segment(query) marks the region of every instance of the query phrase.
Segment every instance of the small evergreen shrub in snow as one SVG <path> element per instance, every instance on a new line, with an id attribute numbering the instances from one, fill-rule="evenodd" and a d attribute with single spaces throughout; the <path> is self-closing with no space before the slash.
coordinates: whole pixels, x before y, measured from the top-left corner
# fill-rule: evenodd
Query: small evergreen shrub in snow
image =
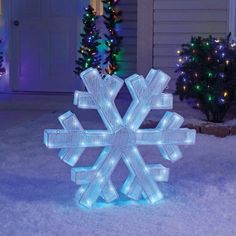
<path id="1" fill-rule="evenodd" d="M 179 55 L 179 62 L 176 71 L 179 74 L 176 85 L 176 94 L 178 94 L 181 100 L 186 99 L 194 99 L 196 108 L 197 106 L 205 115 L 208 121 L 217 122 L 222 122 L 232 102 L 235 98 L 233 84 L 235 84 L 236 68 L 236 44 L 234 41 L 230 41 L 230 35 L 225 39 L 218 39 L 211 36 L 206 38 L 198 37 L 192 37 L 190 42 L 182 45 L 182 49 L 177 52 Z"/>

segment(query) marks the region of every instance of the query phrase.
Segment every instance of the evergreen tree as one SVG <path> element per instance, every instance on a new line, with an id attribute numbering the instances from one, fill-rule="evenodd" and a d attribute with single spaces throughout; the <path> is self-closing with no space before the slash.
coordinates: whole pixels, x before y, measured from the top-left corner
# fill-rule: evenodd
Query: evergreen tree
<path id="1" fill-rule="evenodd" d="M 96 29 L 96 23 L 97 17 L 95 12 L 91 5 L 89 5 L 86 9 L 85 7 L 85 12 L 83 16 L 83 24 L 84 22 L 83 32 L 81 35 L 82 39 L 81 46 L 78 52 L 80 56 L 78 60 L 76 60 L 76 64 L 75 73 L 79 75 L 82 71 L 86 69 L 91 67 L 96 68 L 100 71 L 101 70 L 100 65 L 101 61 L 101 57 L 98 54 L 98 45 L 100 45 L 100 41 L 99 30 Z"/>
<path id="2" fill-rule="evenodd" d="M 118 26 L 121 22 L 121 14 L 122 14 L 120 10 L 118 10 L 117 5 L 119 2 L 119 0 L 103 0 L 104 8 L 104 23 L 107 29 L 107 34 L 104 34 L 106 40 L 105 44 L 108 49 L 106 51 L 107 56 L 104 63 L 106 66 L 107 64 L 106 73 L 111 74 L 113 74 L 117 72 L 119 68 L 118 58 L 121 48 L 122 38 L 119 34 Z"/>
<path id="3" fill-rule="evenodd" d="M 230 35 L 225 39 L 217 39 L 211 36 L 206 38 L 198 37 L 192 37 L 190 43 L 184 44 L 182 46 L 182 50 L 177 51 L 180 57 L 178 67 L 176 71 L 179 74 L 176 85 L 176 94 L 178 94 L 181 100 L 192 98 L 196 102 L 196 106 L 205 114 L 208 121 L 221 122 L 229 108 L 232 100 L 234 99 L 234 89 L 233 85 L 236 77 L 236 43 L 230 40 Z"/>

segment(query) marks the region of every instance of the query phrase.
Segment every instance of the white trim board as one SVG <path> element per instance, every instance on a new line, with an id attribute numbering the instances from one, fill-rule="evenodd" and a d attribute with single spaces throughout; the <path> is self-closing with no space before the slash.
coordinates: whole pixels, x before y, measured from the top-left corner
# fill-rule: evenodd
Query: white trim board
<path id="1" fill-rule="evenodd" d="M 229 17 L 228 20 L 228 27 L 230 33 L 231 31 L 231 38 L 235 40 L 236 40 L 236 0 L 229 0 L 228 13 Z"/>

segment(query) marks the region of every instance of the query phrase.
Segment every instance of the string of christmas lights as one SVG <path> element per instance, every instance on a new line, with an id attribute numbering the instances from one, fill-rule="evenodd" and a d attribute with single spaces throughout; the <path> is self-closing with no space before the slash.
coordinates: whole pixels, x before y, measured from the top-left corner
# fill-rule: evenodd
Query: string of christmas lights
<path id="1" fill-rule="evenodd" d="M 230 33 L 226 39 L 218 39 L 211 36 L 206 38 L 198 37 L 192 37 L 190 43 L 184 44 L 182 45 L 182 49 L 177 51 L 179 57 L 176 72 L 179 74 L 176 85 L 176 94 L 178 94 L 181 100 L 193 98 L 196 103 L 196 106 L 205 114 L 208 121 L 217 122 L 221 122 L 230 106 L 231 103 L 235 96 L 233 84 L 234 86 L 236 79 L 236 43 L 230 40 Z"/>
<path id="2" fill-rule="evenodd" d="M 107 48 L 106 52 L 107 56 L 104 62 L 105 65 L 107 65 L 107 68 L 105 69 L 106 73 L 112 75 L 112 74 L 116 74 L 119 69 L 118 57 L 121 49 L 121 45 L 123 37 L 120 36 L 118 27 L 121 22 L 122 22 L 121 18 L 121 14 L 122 14 L 120 10 L 118 10 L 117 5 L 119 2 L 119 0 L 103 0 L 104 12 L 104 23 L 106 26 L 108 34 L 104 34 L 106 40 L 105 44 Z"/>
<path id="3" fill-rule="evenodd" d="M 98 51 L 98 45 L 100 45 L 99 39 L 100 40 L 101 39 L 99 35 L 99 30 L 96 29 L 96 22 L 97 18 L 96 13 L 91 5 L 89 5 L 86 9 L 85 7 L 85 12 L 83 16 L 83 21 L 84 25 L 83 32 L 81 35 L 82 39 L 81 46 L 78 52 L 80 56 L 78 60 L 76 60 L 76 64 L 75 73 L 79 75 L 81 72 L 88 68 L 92 67 L 98 69 L 100 72 L 101 68 L 100 64 L 101 62 L 101 56 L 99 56 Z"/>

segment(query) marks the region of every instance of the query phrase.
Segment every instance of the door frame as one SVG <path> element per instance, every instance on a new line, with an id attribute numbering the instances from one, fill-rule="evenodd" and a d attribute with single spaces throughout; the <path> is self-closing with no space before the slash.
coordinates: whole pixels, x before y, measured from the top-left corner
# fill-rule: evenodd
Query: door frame
<path id="1" fill-rule="evenodd" d="M 9 63 L 9 91 L 14 93 L 15 92 L 17 93 L 16 89 L 16 85 L 18 77 L 17 68 L 17 60 L 16 56 L 18 55 L 16 51 L 17 49 L 16 43 L 14 41 L 14 31 L 12 26 L 13 22 L 12 15 L 12 10 L 13 0 L 2 0 L 2 11 L 4 19 L 4 28 L 5 34 L 7 38 L 6 53 L 7 60 Z M 79 2 L 78 16 L 82 16 L 83 11 L 86 6 L 88 5 L 89 1 L 90 0 L 78 0 Z M 81 32 L 80 28 L 78 26 L 77 37 L 77 48 L 78 48 L 80 44 L 81 38 L 80 34 Z M 50 92 L 30 92 L 24 92 L 26 93 L 36 93 L 44 94 L 52 93 Z M 83 21 L 81 20 L 83 19 L 78 17 L 77 21 Z"/>
<path id="2" fill-rule="evenodd" d="M 5 45 L 4 46 L 4 54 L 5 58 L 4 59 L 8 64 L 8 81 L 7 92 L 9 92 L 13 91 L 13 81 L 11 80 L 12 76 L 11 63 L 10 63 L 12 55 L 11 55 L 13 50 L 14 51 L 11 47 L 12 42 L 11 37 L 11 27 L 10 23 L 11 7 L 11 0 L 1 0 L 2 14 L 3 23 L 2 27 L 4 28 L 3 31 L 3 36 Z"/>
<path id="3" fill-rule="evenodd" d="M 228 7 L 228 31 L 231 32 L 231 38 L 235 40 L 236 40 L 236 0 L 229 0 Z"/>

